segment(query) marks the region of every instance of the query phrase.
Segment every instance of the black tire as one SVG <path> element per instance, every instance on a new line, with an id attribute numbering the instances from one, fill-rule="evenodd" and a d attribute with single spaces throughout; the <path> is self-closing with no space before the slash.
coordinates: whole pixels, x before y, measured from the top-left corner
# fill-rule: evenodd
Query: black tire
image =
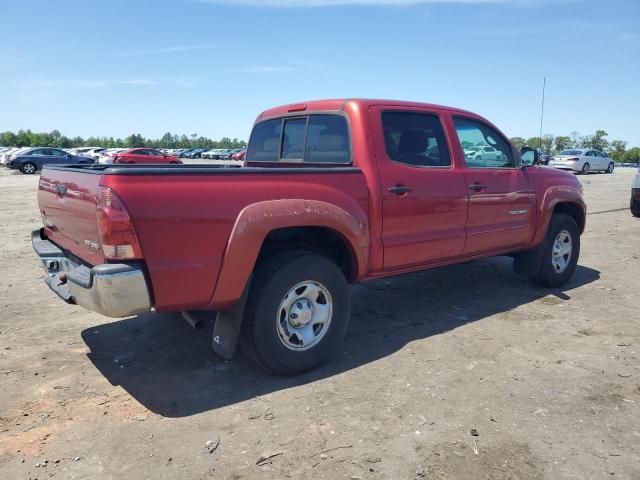
<path id="1" fill-rule="evenodd" d="M 636 200 L 633 198 L 631 198 L 630 205 L 630 210 L 633 216 L 639 218 L 640 218 L 640 201 Z"/>
<path id="2" fill-rule="evenodd" d="M 610 162 L 606 171 L 607 174 L 612 174 L 614 170 L 614 163 L 612 162 Z"/>
<path id="3" fill-rule="evenodd" d="M 588 162 L 586 163 L 585 163 L 580 171 L 580 174 L 584 175 L 588 175 L 590 171 L 590 166 Z"/>
<path id="4" fill-rule="evenodd" d="M 256 362 L 271 372 L 280 375 L 296 375 L 313 369 L 325 362 L 340 344 L 347 330 L 350 316 L 350 302 L 349 287 L 344 275 L 338 266 L 326 257 L 318 254 L 302 251 L 296 251 L 275 255 L 260 263 L 254 273 L 245 311 L 240 341 L 243 351 Z M 331 298 L 332 314 L 326 331 L 316 344 L 305 350 L 293 350 L 286 346 L 279 332 L 278 316 L 281 303 L 290 291 L 299 284 L 308 281 L 318 282 L 327 290 Z"/>
<path id="5" fill-rule="evenodd" d="M 25 163 L 21 165 L 20 170 L 23 174 L 34 174 L 38 170 L 37 169 L 36 165 L 30 162 L 25 162 Z"/>
<path id="6" fill-rule="evenodd" d="M 572 277 L 578 262 L 580 250 L 580 234 L 578 226 L 575 220 L 569 215 L 558 213 L 552 217 L 545 239 L 539 247 L 541 255 L 540 267 L 536 275 L 528 277 L 535 283 L 544 287 L 558 287 L 564 284 Z M 555 240 L 562 231 L 568 232 L 571 238 L 572 248 L 571 254 L 567 266 L 563 271 L 559 272 L 554 268 L 553 261 L 553 248 Z"/>

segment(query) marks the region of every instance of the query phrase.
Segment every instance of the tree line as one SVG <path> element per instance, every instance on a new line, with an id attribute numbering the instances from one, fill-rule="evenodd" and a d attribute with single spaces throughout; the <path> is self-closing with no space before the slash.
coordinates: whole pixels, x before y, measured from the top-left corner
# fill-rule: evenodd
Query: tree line
<path id="1" fill-rule="evenodd" d="M 620 140 L 609 140 L 607 131 L 602 130 L 597 130 L 594 134 L 582 136 L 577 132 L 573 131 L 567 136 L 555 136 L 551 134 L 546 134 L 541 137 L 531 137 L 527 139 L 520 137 L 511 137 L 511 142 L 518 148 L 525 146 L 540 148 L 545 154 L 555 154 L 567 149 L 578 148 L 582 148 L 598 150 L 605 153 L 611 157 L 615 162 L 634 163 L 640 162 L 640 147 L 635 147 L 627 149 L 627 142 Z"/>
<path id="2" fill-rule="evenodd" d="M 35 132 L 28 130 L 20 130 L 14 133 L 10 131 L 0 132 L 0 146 L 27 147 L 45 146 L 62 148 L 89 147 L 122 148 L 150 147 L 157 148 L 205 148 L 209 149 L 218 148 L 243 148 L 247 145 L 246 141 L 233 138 L 224 137 L 219 140 L 215 140 L 195 134 L 189 136 L 173 134 L 167 131 L 160 139 L 146 138 L 137 133 L 124 138 L 104 137 L 92 137 L 83 138 L 79 136 L 71 138 L 61 134 L 57 129 L 49 133 Z"/>

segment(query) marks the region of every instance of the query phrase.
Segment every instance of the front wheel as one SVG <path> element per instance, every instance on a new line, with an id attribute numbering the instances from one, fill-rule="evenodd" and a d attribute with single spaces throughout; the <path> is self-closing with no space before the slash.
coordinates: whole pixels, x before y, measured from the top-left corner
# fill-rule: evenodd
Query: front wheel
<path id="1" fill-rule="evenodd" d="M 614 170 L 614 164 L 612 161 L 611 164 L 610 162 L 606 171 L 607 174 L 612 174 Z"/>
<path id="2" fill-rule="evenodd" d="M 33 174 L 36 172 L 37 168 L 36 168 L 35 164 L 34 164 L 30 162 L 25 162 L 20 168 L 21 172 L 24 174 Z"/>
<path id="3" fill-rule="evenodd" d="M 299 251 L 276 255 L 264 261 L 255 271 L 245 311 L 242 335 L 240 341 L 244 351 L 257 362 L 273 373 L 284 375 L 295 375 L 311 370 L 327 360 L 341 342 L 347 330 L 350 314 L 350 300 L 348 283 L 339 267 L 325 256 L 313 253 Z"/>
<path id="4" fill-rule="evenodd" d="M 589 174 L 590 170 L 590 166 L 589 163 L 585 163 L 580 171 L 581 174 L 585 175 Z"/>
<path id="5" fill-rule="evenodd" d="M 535 283 L 545 287 L 559 287 L 568 281 L 574 273 L 580 253 L 580 233 L 577 223 L 571 216 L 564 214 L 555 214 L 552 218 L 544 241 L 539 247 L 541 251 L 541 261 L 539 271 L 529 278 Z"/>

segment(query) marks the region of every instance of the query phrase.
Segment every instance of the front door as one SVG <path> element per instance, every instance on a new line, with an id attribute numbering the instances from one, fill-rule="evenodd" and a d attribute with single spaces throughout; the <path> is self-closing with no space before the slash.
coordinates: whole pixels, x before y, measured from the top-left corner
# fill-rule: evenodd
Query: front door
<path id="1" fill-rule="evenodd" d="M 532 236 L 536 217 L 535 208 L 535 185 L 529 170 L 518 165 L 511 145 L 492 127 L 475 119 L 459 116 L 453 118 L 459 143 L 456 147 L 460 156 L 465 156 L 464 150 L 469 151 L 468 146 L 489 147 L 496 153 L 490 157 L 482 157 L 466 155 L 464 173 L 469 194 L 469 207 L 467 225 L 467 240 L 464 250 L 466 256 L 511 249 L 525 245 Z"/>
<path id="2" fill-rule="evenodd" d="M 439 116 L 435 113 L 418 108 L 412 109 L 405 107 L 399 110 L 389 108 L 373 107 L 370 112 L 374 132 L 376 159 L 380 176 L 383 216 L 382 240 L 384 251 L 384 270 L 391 270 L 439 262 L 461 256 L 464 247 L 467 210 L 467 193 L 464 174 L 460 169 L 455 167 Z"/>

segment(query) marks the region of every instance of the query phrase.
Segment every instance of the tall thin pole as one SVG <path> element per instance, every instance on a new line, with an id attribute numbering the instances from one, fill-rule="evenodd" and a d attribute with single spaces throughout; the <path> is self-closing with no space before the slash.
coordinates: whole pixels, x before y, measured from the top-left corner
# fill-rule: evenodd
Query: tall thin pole
<path id="1" fill-rule="evenodd" d="M 546 83 L 546 77 L 544 77 L 543 80 L 542 98 L 541 109 L 540 127 L 539 140 L 539 147 L 541 150 L 542 144 L 543 121 L 544 113 L 545 91 Z"/>

